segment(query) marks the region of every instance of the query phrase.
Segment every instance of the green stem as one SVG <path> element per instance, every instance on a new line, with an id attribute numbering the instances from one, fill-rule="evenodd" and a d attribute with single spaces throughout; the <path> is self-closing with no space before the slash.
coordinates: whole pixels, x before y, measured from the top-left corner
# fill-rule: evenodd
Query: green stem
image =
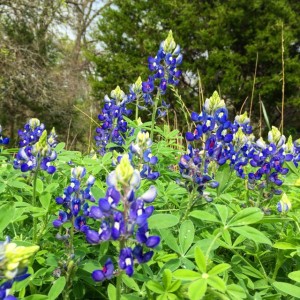
<path id="1" fill-rule="evenodd" d="M 121 298 L 122 281 L 122 273 L 124 272 L 120 272 L 118 276 L 117 275 L 116 291 L 116 300 L 120 300 Z"/>
<path id="2" fill-rule="evenodd" d="M 37 162 L 37 167 L 34 173 L 33 184 L 33 189 L 32 206 L 35 207 L 36 207 L 36 186 L 39 170 L 40 165 L 39 164 L 39 158 Z M 35 217 L 33 217 L 33 235 L 32 237 L 33 243 L 36 243 L 37 237 L 37 218 Z"/>
<path id="3" fill-rule="evenodd" d="M 120 300 L 121 299 L 122 283 L 122 276 L 123 272 L 121 269 L 120 272 L 117 277 L 116 288 L 116 300 Z M 122 237 L 119 242 L 120 247 L 120 251 L 124 248 L 125 244 L 125 241 Z"/>
<path id="4" fill-rule="evenodd" d="M 155 98 L 152 114 L 151 123 L 151 132 L 150 137 L 153 142 L 154 129 L 155 119 L 158 105 L 159 95 L 158 93 L 157 96 Z"/>
<path id="5" fill-rule="evenodd" d="M 217 239 L 222 235 L 223 231 L 226 228 L 221 228 L 217 235 L 214 238 L 208 248 L 205 255 L 206 259 L 206 264 L 208 261 L 210 252 Z"/>
<path id="6" fill-rule="evenodd" d="M 70 255 L 71 257 L 74 253 L 74 244 L 73 246 L 74 242 L 74 225 L 75 217 L 73 216 L 71 220 L 72 225 L 71 223 L 70 233 L 70 237 L 69 241 L 70 240 L 69 244 L 70 250 Z"/>
<path id="7" fill-rule="evenodd" d="M 139 98 L 137 97 L 136 101 L 136 105 L 135 118 L 136 122 L 138 119 L 138 108 Z"/>
<path id="8" fill-rule="evenodd" d="M 194 202 L 193 202 L 195 194 L 195 188 L 193 188 L 193 190 L 191 194 L 189 194 L 188 204 L 187 205 L 186 210 L 184 214 L 181 218 L 180 221 L 182 222 L 186 220 L 190 211 L 193 206 Z"/>
<path id="9" fill-rule="evenodd" d="M 277 274 L 278 272 L 285 260 L 284 259 L 280 259 L 279 254 L 278 252 L 276 259 L 276 261 L 274 271 L 272 276 L 272 280 L 276 280 Z"/>
<path id="10" fill-rule="evenodd" d="M 255 256 L 258 261 L 260 265 L 262 270 L 266 280 L 267 278 L 268 280 L 268 277 L 266 273 L 265 269 L 261 261 L 258 256 L 259 255 L 255 255 Z"/>

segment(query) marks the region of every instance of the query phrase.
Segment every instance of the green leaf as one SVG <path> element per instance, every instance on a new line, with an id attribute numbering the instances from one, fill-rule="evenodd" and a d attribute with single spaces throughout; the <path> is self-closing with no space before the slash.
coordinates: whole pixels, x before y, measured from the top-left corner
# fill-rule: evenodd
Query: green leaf
<path id="1" fill-rule="evenodd" d="M 181 263 L 181 260 L 177 258 L 176 259 L 172 259 L 166 262 L 161 270 L 166 269 L 166 268 L 171 270 L 172 272 L 176 270 L 180 267 Z"/>
<path id="2" fill-rule="evenodd" d="M 170 230 L 166 229 L 162 229 L 164 230 L 160 230 L 160 235 L 164 241 L 166 245 L 172 249 L 174 251 L 178 253 L 181 253 L 180 247 L 178 245 L 177 239 L 174 237 Z"/>
<path id="3" fill-rule="evenodd" d="M 269 130 L 271 130 L 271 128 L 268 116 L 264 105 L 261 99 L 260 101 L 262 108 L 263 113 L 266 124 Z"/>
<path id="4" fill-rule="evenodd" d="M 272 285 L 278 290 L 281 292 L 285 293 L 294 297 L 299 298 L 300 294 L 300 287 L 294 285 L 289 283 L 283 282 L 278 282 L 274 281 Z"/>
<path id="5" fill-rule="evenodd" d="M 284 216 L 279 217 L 271 216 L 264 216 L 264 218 L 257 223 L 263 224 L 266 223 L 281 223 L 290 221 L 294 221 L 293 220 L 292 218 L 282 217 Z"/>
<path id="6" fill-rule="evenodd" d="M 207 279 L 207 283 L 212 287 L 222 292 L 224 292 L 226 289 L 226 283 L 219 277 L 215 275 L 211 276 L 210 275 Z"/>
<path id="7" fill-rule="evenodd" d="M 107 288 L 107 292 L 109 300 L 116 300 L 116 289 L 114 285 L 110 283 L 109 284 Z"/>
<path id="8" fill-rule="evenodd" d="M 58 189 L 59 185 L 58 183 L 52 183 L 48 185 L 47 185 L 45 189 L 45 191 L 50 193 L 50 194 L 54 192 Z"/>
<path id="9" fill-rule="evenodd" d="M 55 147 L 55 151 L 58 152 L 59 152 L 64 149 L 65 145 L 65 144 L 66 143 L 62 142 L 56 145 L 58 146 Z"/>
<path id="10" fill-rule="evenodd" d="M 222 263 L 220 264 L 215 266 L 207 273 L 210 275 L 216 275 L 221 273 L 229 269 L 230 267 L 231 269 L 231 265 L 226 263 Z"/>
<path id="11" fill-rule="evenodd" d="M 44 189 L 44 185 L 42 180 L 39 178 L 37 178 L 36 183 L 36 191 L 40 194 L 42 193 Z"/>
<path id="12" fill-rule="evenodd" d="M 66 284 L 66 280 L 65 277 L 61 277 L 54 281 L 54 282 L 48 294 L 48 296 L 49 300 L 52 300 L 57 299 L 57 298 L 62 292 L 63 291 Z"/>
<path id="13" fill-rule="evenodd" d="M 206 273 L 206 260 L 204 255 L 200 247 L 196 247 L 195 250 L 195 260 L 198 268 L 202 273 Z"/>
<path id="14" fill-rule="evenodd" d="M 218 220 L 216 216 L 206 211 L 198 210 L 194 210 L 196 211 L 192 211 L 189 215 L 190 216 L 200 220 L 205 221 L 212 222 L 221 223 L 220 220 Z"/>
<path id="15" fill-rule="evenodd" d="M 228 222 L 228 226 L 232 227 L 233 226 L 249 225 L 250 224 L 255 223 L 261 220 L 263 217 L 264 216 L 262 211 L 261 210 L 261 209 L 253 207 L 248 207 L 250 208 L 246 208 L 239 212 Z"/>
<path id="16" fill-rule="evenodd" d="M 177 216 L 169 214 L 155 214 L 157 215 L 152 215 L 148 220 L 148 224 L 150 229 L 160 229 L 173 227 L 179 223 L 179 219 Z"/>
<path id="17" fill-rule="evenodd" d="M 242 266 L 241 269 L 243 273 L 244 274 L 248 276 L 249 276 L 260 279 L 264 279 L 264 275 L 258 270 L 260 269 L 257 269 L 249 265 L 245 265 L 247 266 Z"/>
<path id="18" fill-rule="evenodd" d="M 297 249 L 297 246 L 293 244 L 285 242 L 277 242 L 273 245 L 273 249 L 274 248 L 285 250 L 292 249 L 290 250 Z"/>
<path id="19" fill-rule="evenodd" d="M 290 161 L 291 162 L 285 161 L 285 163 L 288 169 L 292 171 L 294 174 L 299 175 L 299 171 L 298 170 L 294 164 L 294 163 Z"/>
<path id="20" fill-rule="evenodd" d="M 228 207 L 224 205 L 215 204 L 215 208 L 216 208 L 221 220 L 222 220 L 222 222 L 225 226 L 229 213 Z"/>
<path id="21" fill-rule="evenodd" d="M 189 249 L 192 244 L 194 239 L 194 235 L 195 231 L 193 223 L 191 220 L 186 220 L 181 224 L 179 234 L 179 241 L 182 252 L 182 254 L 185 254 Z"/>
<path id="22" fill-rule="evenodd" d="M 191 270 L 192 270 L 196 268 L 196 266 L 192 261 L 185 257 L 180 257 L 180 263 L 181 261 L 180 265 L 184 268 Z"/>
<path id="23" fill-rule="evenodd" d="M 166 291 L 167 289 L 168 291 L 169 286 L 171 285 L 172 277 L 172 273 L 169 269 L 165 269 L 162 277 L 162 281 Z"/>
<path id="24" fill-rule="evenodd" d="M 245 299 L 247 296 L 243 288 L 240 286 L 236 284 L 232 284 L 227 286 L 227 292 L 231 297 L 232 300 L 236 300 Z"/>
<path id="25" fill-rule="evenodd" d="M 225 242 L 230 246 L 232 246 L 232 242 L 230 232 L 228 230 L 224 230 L 222 233 L 222 236 Z"/>
<path id="26" fill-rule="evenodd" d="M 26 300 L 49 300 L 48 296 L 40 294 L 33 294 L 35 295 L 31 295 L 22 299 Z"/>
<path id="27" fill-rule="evenodd" d="M 289 278 L 297 282 L 300 282 L 300 271 L 295 271 L 288 274 L 288 276 Z"/>
<path id="28" fill-rule="evenodd" d="M 158 294 L 162 294 L 166 291 L 165 290 L 159 283 L 152 280 L 151 280 L 146 283 L 148 284 L 146 284 L 149 289 L 154 292 Z"/>
<path id="29" fill-rule="evenodd" d="M 137 291 L 135 292 L 140 292 L 140 289 L 138 285 L 133 278 L 130 277 L 124 274 L 123 276 L 122 274 L 122 280 L 124 284 L 132 290 Z"/>
<path id="30" fill-rule="evenodd" d="M 176 270 L 173 274 L 174 277 L 183 280 L 193 280 L 201 278 L 202 275 L 200 273 L 190 270 L 182 269 L 178 269 L 180 270 Z"/>
<path id="31" fill-rule="evenodd" d="M 174 280 L 176 281 L 172 282 L 168 290 L 168 292 L 173 292 L 177 291 L 180 287 L 181 285 L 181 281 L 179 280 Z"/>
<path id="32" fill-rule="evenodd" d="M 220 196 L 225 189 L 227 185 L 230 180 L 231 170 L 229 165 L 227 164 L 225 164 L 218 168 L 218 170 L 215 179 L 219 184 L 219 185 L 217 188 L 217 195 Z"/>
<path id="33" fill-rule="evenodd" d="M 241 227 L 231 227 L 231 231 L 232 230 L 247 238 L 256 242 L 257 243 L 261 243 L 265 244 L 272 245 L 271 241 L 260 231 L 252 227 L 248 226 L 245 226 Z"/>
<path id="34" fill-rule="evenodd" d="M 45 192 L 41 194 L 39 198 L 39 199 L 41 203 L 43 208 L 45 208 L 45 210 L 48 210 L 50 205 L 51 199 L 52 197 L 50 193 L 46 192 Z"/>
<path id="35" fill-rule="evenodd" d="M 207 288 L 207 280 L 200 278 L 202 279 L 197 280 L 189 285 L 188 291 L 189 299 L 192 300 L 199 300 L 205 295 Z"/>
<path id="36" fill-rule="evenodd" d="M 0 214 L 0 233 L 4 232 L 3 231 L 13 219 L 14 217 L 15 211 L 15 207 L 13 202 L 10 202 L 6 204 L 2 206 L 1 205 Z"/>
<path id="37" fill-rule="evenodd" d="M 161 294 L 157 296 L 156 300 L 169 300 L 167 296 L 167 293 L 163 293 L 165 294 Z"/>
<path id="38" fill-rule="evenodd" d="M 233 244 L 233 247 L 236 247 L 243 242 L 245 242 L 243 241 L 247 238 L 241 235 L 239 235 L 236 239 Z"/>
<path id="39" fill-rule="evenodd" d="M 14 187 L 19 189 L 23 189 L 29 191 L 31 191 L 32 187 L 23 182 L 16 180 L 10 180 L 12 181 L 8 181 L 7 183 L 10 187 Z"/>

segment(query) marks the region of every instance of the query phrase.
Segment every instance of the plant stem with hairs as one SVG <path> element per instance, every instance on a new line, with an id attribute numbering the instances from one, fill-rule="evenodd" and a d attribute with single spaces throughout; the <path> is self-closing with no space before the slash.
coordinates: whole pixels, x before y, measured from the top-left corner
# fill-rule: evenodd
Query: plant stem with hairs
<path id="1" fill-rule="evenodd" d="M 32 206 L 35 207 L 36 207 L 36 190 L 37 180 L 40 168 L 40 160 L 41 159 L 37 158 L 37 165 L 36 169 L 34 173 L 33 182 L 33 189 Z M 36 243 L 37 239 L 37 218 L 35 217 L 33 217 L 33 233 L 32 237 L 33 243 Z"/>

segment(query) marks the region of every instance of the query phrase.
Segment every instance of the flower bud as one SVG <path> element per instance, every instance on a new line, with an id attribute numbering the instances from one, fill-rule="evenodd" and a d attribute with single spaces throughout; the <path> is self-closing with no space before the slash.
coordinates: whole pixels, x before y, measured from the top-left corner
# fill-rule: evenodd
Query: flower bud
<path id="1" fill-rule="evenodd" d="M 39 119 L 35 118 L 31 118 L 28 123 L 31 129 L 33 130 L 41 124 Z"/>
<path id="2" fill-rule="evenodd" d="M 212 115 L 213 115 L 216 110 L 220 108 L 225 107 L 225 104 L 224 100 L 221 100 L 219 95 L 217 91 L 215 91 L 212 96 L 208 99 L 206 99 L 204 106 L 206 112 Z"/>

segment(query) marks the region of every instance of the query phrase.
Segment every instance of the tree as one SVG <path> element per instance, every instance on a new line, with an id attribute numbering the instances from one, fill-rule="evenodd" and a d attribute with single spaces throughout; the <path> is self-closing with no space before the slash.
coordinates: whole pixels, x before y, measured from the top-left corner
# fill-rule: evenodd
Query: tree
<path id="1" fill-rule="evenodd" d="M 85 116 L 74 109 L 74 103 L 82 108 L 89 107 L 89 89 L 87 78 L 90 71 L 90 64 L 81 53 L 90 46 L 87 37 L 87 33 L 93 21 L 97 18 L 102 8 L 95 8 L 97 0 L 72 1 L 50 0 L 17 0 L 15 1 L 0 1 L 0 104 L 1 108 L 0 121 L 3 127 L 10 127 L 10 137 L 14 139 L 17 128 L 21 128 L 28 118 L 37 117 L 49 127 L 54 126 L 64 140 L 68 139 L 71 145 L 77 140 L 82 142 L 90 135 L 83 129 L 82 122 L 88 123 L 89 121 Z M 75 39 L 67 35 L 62 35 L 60 31 L 65 24 L 69 25 L 68 32 L 75 32 Z"/>
<path id="2" fill-rule="evenodd" d="M 104 9 L 98 24 L 97 36 L 102 46 L 101 56 L 89 56 L 96 66 L 95 78 L 92 82 L 95 96 L 101 98 L 118 84 L 126 89 L 139 75 L 143 75 L 144 80 L 148 73 L 146 65 L 147 56 L 156 54 L 158 43 L 163 40 L 168 30 L 172 28 L 176 42 L 182 46 L 184 57 L 184 62 L 182 66 L 184 73 L 180 91 L 190 110 L 198 110 L 198 100 L 199 90 L 198 85 L 193 78 L 199 72 L 205 97 L 210 96 L 214 90 L 218 89 L 229 105 L 233 104 L 236 110 L 240 109 L 243 103 L 247 99 L 245 108 L 249 109 L 257 57 L 257 65 L 255 87 L 253 97 L 255 114 L 254 119 L 258 119 L 259 106 L 257 101 L 261 98 L 267 109 L 270 120 L 278 126 L 280 122 L 280 105 L 282 97 L 282 29 L 284 38 L 285 78 L 285 88 L 286 112 L 289 117 L 291 111 L 299 110 L 300 96 L 299 92 L 300 80 L 299 40 L 300 34 L 300 25 L 296 18 L 300 12 L 300 5 L 291 0 L 264 0 L 248 1 L 244 0 L 222 1 L 195 0 L 185 1 L 163 0 L 152 1 L 140 0 L 115 0 L 114 5 Z M 300 123 L 288 117 L 285 123 L 287 129 L 295 128 L 299 131 Z M 175 101 L 171 105 L 177 110 Z"/>

